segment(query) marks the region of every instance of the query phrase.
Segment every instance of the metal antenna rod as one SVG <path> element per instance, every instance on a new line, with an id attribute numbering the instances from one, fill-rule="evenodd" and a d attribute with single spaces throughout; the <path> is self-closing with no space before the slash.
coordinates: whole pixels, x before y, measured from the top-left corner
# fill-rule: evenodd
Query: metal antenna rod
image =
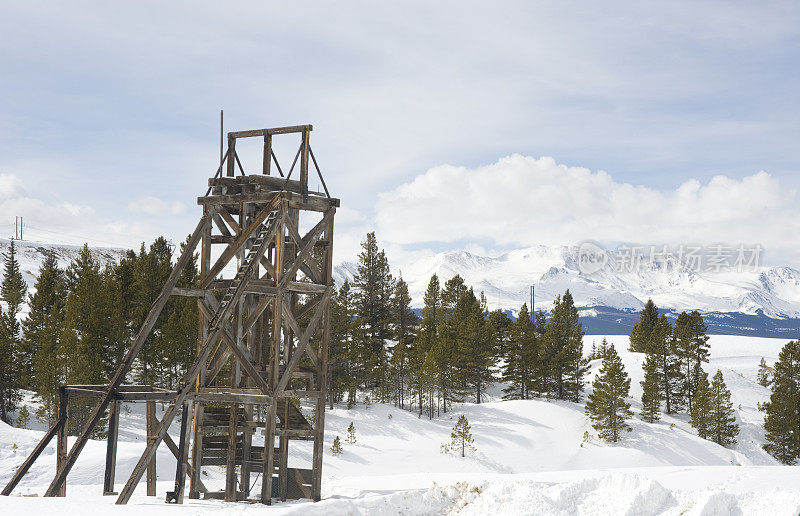
<path id="1" fill-rule="evenodd" d="M 224 116 L 222 108 L 220 111 L 220 169 L 221 169 L 223 162 L 223 144 L 224 124 L 223 126 Z"/>

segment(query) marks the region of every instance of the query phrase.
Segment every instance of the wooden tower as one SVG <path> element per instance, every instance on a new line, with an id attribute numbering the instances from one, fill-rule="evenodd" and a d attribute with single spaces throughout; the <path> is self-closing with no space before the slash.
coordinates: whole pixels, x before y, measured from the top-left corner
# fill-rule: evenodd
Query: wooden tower
<path id="1" fill-rule="evenodd" d="M 204 213 L 110 384 L 97 386 L 64 386 L 60 418 L 1 493 L 9 495 L 54 435 L 58 439 L 57 472 L 45 496 L 64 495 L 67 475 L 104 413 L 109 415 L 108 449 L 104 494 L 114 494 L 114 469 L 120 401 L 147 401 L 149 410 L 157 399 L 169 403 L 161 422 L 148 410 L 148 445 L 116 501 L 125 504 L 146 471 L 148 495 L 155 495 L 155 451 L 163 441 L 178 459 L 174 491 L 167 492 L 167 502 L 182 502 L 188 475 L 190 497 L 218 497 L 230 501 L 310 498 L 320 500 L 330 324 L 329 305 L 333 293 L 332 268 L 334 214 L 340 200 L 330 197 L 310 145 L 311 125 L 228 132 L 228 147 L 205 195 L 197 199 Z M 173 295 L 196 297 L 199 310 L 198 355 L 176 391 L 124 384 L 124 380 L 168 298 Z M 99 401 L 70 451 L 66 454 L 66 414 L 70 393 L 93 394 Z M 263 153 L 258 171 L 246 173 L 236 151 L 237 139 L 263 138 Z M 291 166 L 285 174 L 272 149 L 273 138 L 283 135 L 299 136 L 300 144 Z M 195 288 L 176 287 L 181 272 L 199 246 L 200 280 Z M 225 491 L 209 492 L 201 478 L 202 466 L 225 466 Z M 312 457 L 307 467 L 289 467 L 289 455 L 294 447 Z M 312 163 L 325 192 L 308 191 L 309 168 Z M 179 441 L 176 445 L 166 431 L 181 413 Z M 313 405 L 312 417 L 303 414 L 300 405 Z M 260 478 L 261 492 L 249 492 Z"/>

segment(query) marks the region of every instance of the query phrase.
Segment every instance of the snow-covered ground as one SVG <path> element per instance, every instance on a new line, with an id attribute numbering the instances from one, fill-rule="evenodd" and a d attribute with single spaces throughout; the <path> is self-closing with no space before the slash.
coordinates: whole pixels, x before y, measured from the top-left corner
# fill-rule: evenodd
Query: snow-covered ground
<path id="1" fill-rule="evenodd" d="M 479 405 L 465 403 L 431 421 L 390 405 L 373 404 L 369 409 L 337 407 L 326 414 L 326 453 L 324 463 L 323 501 L 278 504 L 267 509 L 268 514 L 636 514 L 800 514 L 800 468 L 780 465 L 763 451 L 763 416 L 755 405 L 768 399 L 769 390 L 755 383 L 757 365 L 763 355 L 771 365 L 785 340 L 713 335 L 711 342 L 712 359 L 706 368 L 711 375 L 720 368 L 731 391 L 741 430 L 736 447 L 727 449 L 696 437 L 685 415 L 666 417 L 652 425 L 635 418 L 622 442 L 613 445 L 597 440 L 580 404 L 547 400 L 493 401 Z M 41 498 L 54 470 L 54 447 L 50 447 L 10 498 L 0 497 L 0 510 L 7 514 L 38 513 L 123 514 L 159 511 L 172 514 L 237 513 L 266 510 L 259 504 L 188 500 L 182 508 L 163 504 L 165 490 L 172 489 L 175 463 L 167 449 L 158 454 L 159 494 L 155 499 L 146 497 L 141 485 L 128 506 L 113 506 L 115 497 L 101 497 L 105 442 L 91 441 L 70 474 L 66 499 Z M 0 425 L 0 485 L 4 485 L 41 436 L 41 430 L 19 430 Z M 124 481 L 144 448 L 142 407 L 132 407 L 123 419 L 117 469 L 117 481 Z M 440 453 L 440 444 L 447 442 L 455 419 L 462 413 L 469 419 L 477 450 L 464 458 Z M 627 352 L 627 336 L 611 336 L 632 378 L 633 407 L 638 415 L 642 356 Z M 329 447 L 337 434 L 344 441 L 350 421 L 355 425 L 358 443 L 344 446 L 343 454 L 333 457 Z M 299 466 L 310 461 L 310 449 L 300 449 L 289 460 Z M 222 482 L 219 473 L 208 468 L 207 483 Z M 587 348 L 602 337 L 589 336 L 584 340 Z M 593 363 L 592 376 L 600 364 Z"/>

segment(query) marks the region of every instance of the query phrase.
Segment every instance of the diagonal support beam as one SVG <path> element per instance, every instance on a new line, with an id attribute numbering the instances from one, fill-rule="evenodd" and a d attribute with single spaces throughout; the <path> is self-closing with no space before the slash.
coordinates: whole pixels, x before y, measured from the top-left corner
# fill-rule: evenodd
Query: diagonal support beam
<path id="1" fill-rule="evenodd" d="M 309 342 L 311 337 L 318 329 L 326 308 L 330 300 L 334 288 L 330 285 L 325 292 L 316 310 L 309 323 L 298 342 L 297 347 L 286 367 L 273 396 L 278 397 L 286 388 L 291 379 L 292 373 L 297 366 Z"/>
<path id="2" fill-rule="evenodd" d="M 245 243 L 276 208 L 280 197 L 276 195 L 275 199 L 265 206 L 248 227 L 244 229 L 234 242 L 229 245 L 208 272 L 206 277 L 199 287 L 205 290 L 227 264 L 236 254 Z"/>
<path id="3" fill-rule="evenodd" d="M 214 223 L 220 231 L 222 235 L 227 237 L 231 237 L 232 235 L 230 231 L 218 213 L 212 213 L 212 219 Z"/>
<path id="4" fill-rule="evenodd" d="M 209 222 L 208 216 L 204 215 L 199 222 L 160 293 L 157 297 L 135 339 L 117 370 L 100 402 L 95 408 L 70 451 L 65 460 L 46 492 L 45 496 L 52 497 L 57 495 L 67 476 L 89 438 L 91 433 L 100 420 L 108 405 L 113 398 L 115 390 L 121 385 L 150 332 L 168 300 L 173 289 L 177 283 L 183 270 L 192 256 Z"/>
<path id="5" fill-rule="evenodd" d="M 263 394 L 268 395 L 270 390 L 269 386 L 264 378 L 253 364 L 253 360 L 248 351 L 242 348 L 234 342 L 225 339 L 226 343 L 239 363 L 241 364 L 245 371 L 261 390 Z"/>
<path id="6" fill-rule="evenodd" d="M 303 262 L 308 259 L 315 244 L 322 234 L 323 230 L 328 226 L 333 216 L 333 210 L 328 210 L 321 221 L 316 224 L 302 240 L 303 245 L 297 256 L 289 268 L 284 274 L 278 286 L 279 289 L 285 288 L 286 284 L 291 280 Z"/>
<path id="7" fill-rule="evenodd" d="M 262 314 L 273 302 L 274 298 L 264 295 L 252 312 L 249 314 L 247 319 L 243 325 L 242 333 L 247 334 L 258 321 L 258 319 Z"/>
<path id="8" fill-rule="evenodd" d="M 233 232 L 237 234 L 241 232 L 241 229 L 238 223 L 232 215 L 228 212 L 224 206 L 218 204 L 217 211 L 219 215 L 230 227 Z"/>
<path id="9" fill-rule="evenodd" d="M 49 429 L 49 430 L 16 472 L 4 489 L 0 495 L 5 496 L 9 496 L 13 490 L 18 484 L 36 460 L 56 434 L 66 422 L 64 419 L 59 419 L 54 426 Z"/>
<path id="10" fill-rule="evenodd" d="M 285 320 L 294 333 L 294 334 L 299 336 L 303 334 L 303 331 L 292 314 L 288 306 L 284 305 L 283 314 Z M 315 367 L 317 366 L 317 357 L 313 350 L 310 346 L 306 346 L 305 350 L 312 362 Z"/>

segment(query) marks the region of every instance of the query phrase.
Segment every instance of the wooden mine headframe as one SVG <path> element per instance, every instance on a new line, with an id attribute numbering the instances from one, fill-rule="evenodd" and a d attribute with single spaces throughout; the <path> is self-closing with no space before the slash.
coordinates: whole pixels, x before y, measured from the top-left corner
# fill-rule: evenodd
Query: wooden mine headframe
<path id="1" fill-rule="evenodd" d="M 189 497 L 218 497 L 230 501 L 254 499 L 270 504 L 273 499 L 320 498 L 330 322 L 329 305 L 333 293 L 332 266 L 334 213 L 340 202 L 329 195 L 309 142 L 312 125 L 228 132 L 228 147 L 205 195 L 197 199 L 204 213 L 109 385 L 66 386 L 61 389 L 59 418 L 1 492 L 8 496 L 53 437 L 57 437 L 57 472 L 45 496 L 64 496 L 67 475 L 104 414 L 108 413 L 109 426 L 104 494 L 114 494 L 114 474 L 120 401 L 148 401 L 148 444 L 116 502 L 126 504 L 146 470 L 148 495 L 155 495 L 155 451 L 164 441 L 177 458 L 175 490 L 167 493 L 167 502 L 183 502 L 186 475 L 190 478 Z M 198 354 L 176 391 L 122 384 L 170 295 L 196 297 L 199 309 Z M 99 400 L 68 454 L 66 450 L 66 417 L 71 394 L 91 395 Z M 246 174 L 236 151 L 236 141 L 243 138 L 263 138 L 262 164 L 258 173 Z M 300 144 L 289 171 L 285 175 L 272 149 L 273 136 L 299 134 Z M 208 492 L 200 478 L 203 465 L 226 466 L 226 490 L 216 493 Z M 289 468 L 288 461 L 291 442 L 312 441 L 311 468 Z M 201 279 L 195 288 L 177 288 L 179 276 L 199 246 Z M 308 191 L 309 163 L 313 163 L 325 192 Z M 182 414 L 178 444 L 166 432 L 178 414 Z M 311 421 L 302 413 L 298 400 L 311 400 L 315 409 Z M 154 401 L 169 403 L 160 422 L 155 418 Z M 250 493 L 253 474 L 262 477 L 261 490 L 255 497 Z M 298 179 L 290 178 L 299 160 Z M 272 175 L 273 163 L 279 175 Z"/>

